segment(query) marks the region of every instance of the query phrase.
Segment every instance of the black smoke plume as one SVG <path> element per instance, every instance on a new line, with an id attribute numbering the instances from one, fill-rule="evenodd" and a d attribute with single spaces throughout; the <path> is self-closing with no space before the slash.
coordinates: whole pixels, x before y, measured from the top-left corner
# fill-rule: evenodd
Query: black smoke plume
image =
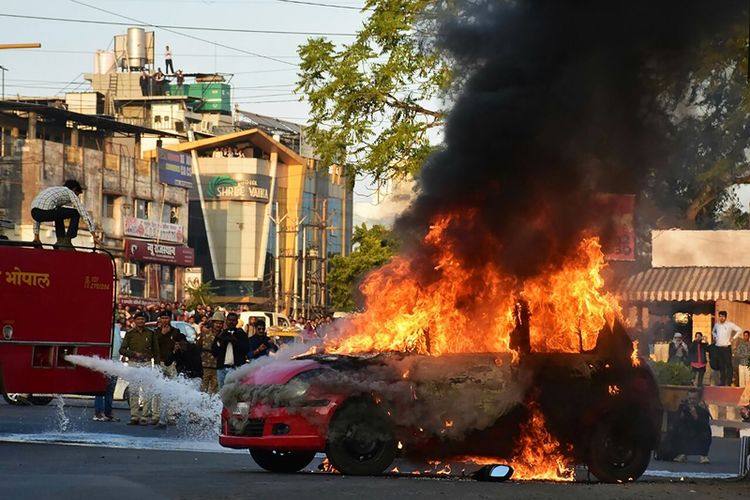
<path id="1" fill-rule="evenodd" d="M 465 266 L 494 261 L 498 268 L 521 278 L 541 273 L 573 253 L 583 236 L 596 232 L 606 236 L 608 215 L 598 209 L 593 195 L 600 192 L 639 194 L 648 173 L 662 166 L 671 151 L 668 122 L 660 105 L 660 93 L 673 80 L 690 77 L 693 50 L 722 36 L 731 23 L 747 18 L 747 2 L 740 0 L 714 2 L 688 0 L 567 1 L 561 0 L 465 1 L 460 15 L 447 18 L 438 37 L 463 85 L 447 120 L 443 148 L 428 160 L 420 174 L 418 198 L 395 226 L 419 252 L 428 252 L 418 241 L 439 214 L 473 212 L 451 225 L 448 235 Z M 434 276 L 429 257 L 417 260 Z"/>

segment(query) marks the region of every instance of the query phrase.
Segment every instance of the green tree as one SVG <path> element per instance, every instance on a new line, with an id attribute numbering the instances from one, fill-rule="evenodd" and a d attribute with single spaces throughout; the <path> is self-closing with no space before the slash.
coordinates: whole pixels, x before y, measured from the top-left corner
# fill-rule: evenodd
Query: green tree
<path id="1" fill-rule="evenodd" d="M 186 307 L 189 309 L 193 309 L 198 305 L 212 305 L 216 296 L 214 292 L 215 290 L 210 281 L 208 282 L 202 283 L 192 286 L 189 285 L 185 287 L 186 296 L 189 297 L 186 301 Z"/>
<path id="2" fill-rule="evenodd" d="M 664 127 L 673 142 L 673 154 L 668 164 L 653 172 L 651 184 L 645 194 L 670 217 L 665 218 L 668 225 L 687 227 L 712 228 L 718 225 L 725 227 L 740 224 L 744 227 L 747 219 L 741 215 L 736 196 L 730 188 L 737 185 L 750 183 L 750 164 L 746 153 L 750 142 L 750 86 L 748 82 L 747 33 L 747 17 L 738 19 L 733 32 L 718 34 L 716 39 L 707 41 L 697 50 L 692 59 L 695 63 L 684 76 L 662 84 L 664 89 L 662 96 L 668 122 Z"/>
<path id="3" fill-rule="evenodd" d="M 339 48 L 327 38 L 312 38 L 298 49 L 301 60 L 298 90 L 304 92 L 311 108 L 309 126 L 305 132 L 324 165 L 336 164 L 345 165 L 351 174 L 370 174 L 377 182 L 416 173 L 431 150 L 429 130 L 443 127 L 445 113 L 432 104 L 449 86 L 452 79 L 449 66 L 431 39 L 437 24 L 438 10 L 452 4 L 452 0 L 440 2 L 433 0 L 367 0 L 362 8 L 370 14 L 353 43 Z"/>
<path id="4" fill-rule="evenodd" d="M 398 244 L 392 231 L 381 225 L 375 225 L 369 228 L 364 224 L 355 227 L 352 239 L 355 249 L 347 256 L 337 255 L 331 259 L 328 280 L 332 308 L 337 311 L 352 311 L 355 307 L 353 292 L 359 280 L 369 271 L 385 264 L 396 252 Z"/>

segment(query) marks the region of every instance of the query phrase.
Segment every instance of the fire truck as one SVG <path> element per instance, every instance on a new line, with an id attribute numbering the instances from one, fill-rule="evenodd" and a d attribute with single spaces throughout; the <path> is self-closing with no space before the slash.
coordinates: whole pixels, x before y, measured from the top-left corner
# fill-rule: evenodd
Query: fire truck
<path id="1" fill-rule="evenodd" d="M 0 239 L 0 388 L 0 392 L 10 404 L 48 404 L 54 394 L 92 394 L 105 392 L 106 380 L 101 374 L 67 362 L 64 356 L 72 354 L 109 358 L 111 354 L 115 292 L 115 263 L 110 253 L 96 249 L 54 249 L 48 246 Z"/>

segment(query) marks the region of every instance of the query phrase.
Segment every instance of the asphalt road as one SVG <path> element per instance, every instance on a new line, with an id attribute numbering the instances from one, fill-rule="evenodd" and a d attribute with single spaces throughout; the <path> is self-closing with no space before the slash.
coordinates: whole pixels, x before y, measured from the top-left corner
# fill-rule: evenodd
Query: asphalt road
<path id="1" fill-rule="evenodd" d="M 260 470 L 245 451 L 225 450 L 218 446 L 210 430 L 181 427 L 165 429 L 125 425 L 126 410 L 115 410 L 124 421 L 115 423 L 92 422 L 91 400 L 66 400 L 62 411 L 53 405 L 42 407 L 12 407 L 0 403 L 0 498 L 110 499 L 193 498 L 221 499 L 226 498 L 358 498 L 551 498 L 662 498 L 671 494 L 717 499 L 746 497 L 750 483 L 704 477 L 737 474 L 738 440 L 716 439 L 711 451 L 712 464 L 652 462 L 647 476 L 635 483 L 620 485 L 593 484 L 583 481 L 573 484 L 532 482 L 482 483 L 456 476 L 433 478 L 407 476 L 369 477 L 351 477 L 317 472 L 318 459 L 309 467 L 309 471 L 291 475 L 277 475 Z M 425 464 L 398 464 L 402 470 L 423 468 Z M 454 474 L 462 469 L 461 464 L 454 464 Z"/>

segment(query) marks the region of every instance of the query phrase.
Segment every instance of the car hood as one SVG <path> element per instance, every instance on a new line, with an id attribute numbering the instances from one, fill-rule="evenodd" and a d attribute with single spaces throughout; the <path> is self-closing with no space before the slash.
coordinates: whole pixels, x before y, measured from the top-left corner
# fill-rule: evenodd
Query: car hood
<path id="1" fill-rule="evenodd" d="M 301 360 L 275 361 L 261 364 L 252 368 L 250 372 L 242 378 L 242 384 L 285 384 L 292 378 L 301 373 L 309 370 L 322 368 L 322 365 L 314 360 L 307 359 Z"/>

